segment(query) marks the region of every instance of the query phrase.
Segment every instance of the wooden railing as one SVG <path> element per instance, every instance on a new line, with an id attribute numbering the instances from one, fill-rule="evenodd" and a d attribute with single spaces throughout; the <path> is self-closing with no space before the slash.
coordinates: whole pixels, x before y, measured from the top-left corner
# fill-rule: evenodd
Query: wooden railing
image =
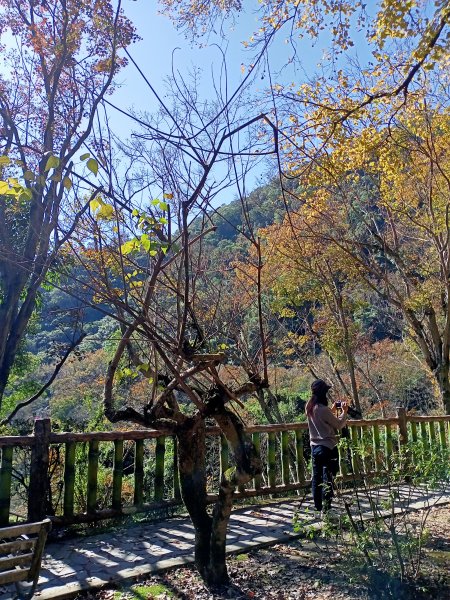
<path id="1" fill-rule="evenodd" d="M 56 525 L 87 522 L 140 512 L 166 509 L 182 504 L 177 466 L 177 441 L 161 432 L 146 430 L 82 433 L 53 433 L 49 419 L 36 420 L 33 436 L 0 436 L 1 463 L 0 470 L 0 526 L 15 520 L 37 520 L 49 515 Z M 395 451 L 410 442 L 420 442 L 424 453 L 450 448 L 449 429 L 450 416 L 411 416 L 399 409 L 395 418 L 349 421 L 349 449 L 341 448 L 341 479 L 380 475 L 388 469 Z M 263 471 L 250 484 L 236 491 L 237 499 L 288 493 L 310 485 L 308 462 L 310 453 L 306 422 L 255 426 L 246 428 L 261 456 Z M 221 475 L 231 464 L 226 441 L 217 427 L 207 429 L 208 483 L 209 500 L 214 502 Z M 365 452 L 355 450 L 362 445 Z"/>

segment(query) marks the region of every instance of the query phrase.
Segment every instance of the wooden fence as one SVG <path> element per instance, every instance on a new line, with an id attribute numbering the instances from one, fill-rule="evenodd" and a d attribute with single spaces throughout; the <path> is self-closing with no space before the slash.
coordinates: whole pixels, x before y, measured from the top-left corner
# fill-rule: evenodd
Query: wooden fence
<path id="1" fill-rule="evenodd" d="M 33 436 L 0 436 L 1 463 L 0 470 L 0 526 L 15 520 L 39 520 L 49 515 L 56 525 L 87 522 L 135 513 L 165 509 L 182 504 L 177 466 L 177 445 L 175 440 L 161 432 L 146 430 L 82 433 L 52 433 L 50 419 L 36 420 Z M 349 421 L 349 449 L 341 449 L 341 478 L 377 476 L 388 469 L 395 451 L 410 442 L 420 442 L 423 453 L 450 448 L 449 431 L 450 416 L 411 416 L 399 408 L 395 418 Z M 284 494 L 309 486 L 309 446 L 306 422 L 247 427 L 262 460 L 263 472 L 250 483 L 236 492 L 238 498 Z M 221 475 L 231 464 L 226 441 L 217 427 L 207 429 L 208 469 L 207 473 L 209 500 L 214 501 Z M 355 451 L 359 447 L 364 446 L 364 452 Z"/>

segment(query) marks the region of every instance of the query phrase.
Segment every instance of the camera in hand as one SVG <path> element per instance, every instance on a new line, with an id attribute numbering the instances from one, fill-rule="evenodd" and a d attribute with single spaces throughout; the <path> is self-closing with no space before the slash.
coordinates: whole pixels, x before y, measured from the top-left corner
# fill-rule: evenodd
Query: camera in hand
<path id="1" fill-rule="evenodd" d="M 335 407 L 337 408 L 341 408 L 342 406 L 342 402 L 340 401 L 336 401 L 335 403 Z"/>

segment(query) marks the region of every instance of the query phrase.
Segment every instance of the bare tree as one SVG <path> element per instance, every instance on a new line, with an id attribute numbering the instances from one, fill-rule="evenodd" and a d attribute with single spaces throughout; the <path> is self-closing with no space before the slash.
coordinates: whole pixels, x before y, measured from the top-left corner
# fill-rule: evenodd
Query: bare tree
<path id="1" fill-rule="evenodd" d="M 194 89 L 179 78 L 173 85 L 175 100 L 173 109 L 161 101 L 161 111 L 154 117 L 131 115 L 142 127 L 121 150 L 133 162 L 133 169 L 115 172 L 109 160 L 106 175 L 109 180 L 108 191 L 90 203 L 90 213 L 82 216 L 70 244 L 72 256 L 86 275 L 73 280 L 68 292 L 76 296 L 82 288 L 95 294 L 96 300 L 120 322 L 122 336 L 107 370 L 104 391 L 105 414 L 112 422 L 129 421 L 176 436 L 179 444 L 179 467 L 182 496 L 196 530 L 195 559 L 199 571 L 207 584 L 225 584 L 228 580 L 225 558 L 226 533 L 235 487 L 248 483 L 261 469 L 260 460 L 239 414 L 241 397 L 267 387 L 267 346 L 261 300 L 261 285 L 257 284 L 253 297 L 258 315 L 258 342 L 251 357 L 240 351 L 236 340 L 245 309 L 240 305 L 227 311 L 231 323 L 226 327 L 218 316 L 226 295 L 218 292 L 220 274 L 208 271 L 205 239 L 215 228 L 209 221 L 208 208 L 219 192 L 244 179 L 250 166 L 241 161 L 260 160 L 260 154 L 273 152 L 271 148 L 252 149 L 252 141 L 259 130 L 273 126 L 265 115 L 257 114 L 251 119 L 243 108 L 244 88 L 229 101 L 219 93 L 217 102 L 201 103 Z M 234 466 L 222 474 L 219 495 L 211 514 L 208 510 L 205 446 L 206 424 L 211 421 L 217 424 L 228 441 L 234 460 Z M 120 390 L 126 378 L 147 380 L 146 401 L 131 397 L 125 402 Z M 127 179 L 126 185 L 113 185 L 122 179 Z"/>

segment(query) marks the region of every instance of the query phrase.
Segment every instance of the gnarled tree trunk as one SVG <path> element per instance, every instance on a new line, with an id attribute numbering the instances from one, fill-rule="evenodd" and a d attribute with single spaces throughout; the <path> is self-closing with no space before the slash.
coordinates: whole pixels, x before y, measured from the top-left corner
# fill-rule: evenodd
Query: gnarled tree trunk
<path id="1" fill-rule="evenodd" d="M 177 429 L 177 436 L 179 443 L 179 469 L 182 497 L 195 528 L 195 564 L 205 582 L 210 586 L 226 585 L 229 581 L 226 563 L 226 536 L 233 503 L 233 494 L 237 486 L 246 483 L 261 472 L 261 464 L 250 437 L 245 433 L 244 427 L 239 417 L 223 406 L 214 410 L 213 416 L 221 428 L 228 441 L 235 460 L 236 466 L 222 474 L 218 498 L 210 515 L 207 510 L 206 470 L 205 449 L 205 421 L 199 416 L 190 418 Z"/>

